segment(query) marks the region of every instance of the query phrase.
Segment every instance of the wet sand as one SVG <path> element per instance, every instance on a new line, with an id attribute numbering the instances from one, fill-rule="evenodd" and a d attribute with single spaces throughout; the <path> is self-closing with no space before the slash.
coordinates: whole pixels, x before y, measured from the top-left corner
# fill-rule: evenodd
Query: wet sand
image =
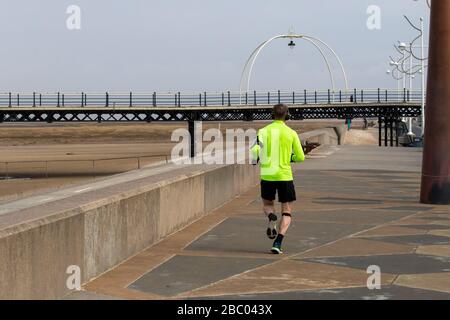
<path id="1" fill-rule="evenodd" d="M 43 192 L 64 186 L 89 182 L 97 178 L 137 169 L 143 166 L 156 162 L 166 161 L 175 143 L 170 140 L 173 130 L 180 128 L 187 128 L 186 123 L 173 123 L 93 124 L 72 123 L 68 124 L 16 124 L 0 125 L 0 191 L 0 201 L 7 201 L 38 192 Z M 267 122 L 229 122 L 225 123 L 203 123 L 203 129 L 220 128 L 224 135 L 226 130 L 240 128 L 245 129 L 252 128 L 256 130 L 266 125 Z M 343 123 L 339 121 L 293 121 L 288 124 L 299 133 Z M 5 176 L 17 178 L 5 180 Z"/>

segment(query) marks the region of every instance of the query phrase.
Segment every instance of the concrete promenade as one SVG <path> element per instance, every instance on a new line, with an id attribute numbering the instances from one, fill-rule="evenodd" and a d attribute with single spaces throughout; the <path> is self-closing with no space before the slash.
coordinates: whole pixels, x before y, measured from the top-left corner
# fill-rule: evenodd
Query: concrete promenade
<path id="1" fill-rule="evenodd" d="M 293 223 L 284 245 L 285 254 L 277 256 L 268 253 L 272 243 L 265 236 L 266 220 L 262 214 L 258 186 L 192 224 L 143 251 L 85 285 L 82 291 L 68 295 L 68 299 L 254 299 L 450 299 L 450 206 L 431 206 L 419 204 L 420 173 L 422 153 L 420 149 L 336 146 L 325 146 L 315 151 L 305 163 L 295 167 L 295 179 L 299 201 L 295 205 Z M 366 285 L 369 275 L 366 271 L 370 265 L 380 266 L 381 274 L 381 290 L 369 290 Z"/>

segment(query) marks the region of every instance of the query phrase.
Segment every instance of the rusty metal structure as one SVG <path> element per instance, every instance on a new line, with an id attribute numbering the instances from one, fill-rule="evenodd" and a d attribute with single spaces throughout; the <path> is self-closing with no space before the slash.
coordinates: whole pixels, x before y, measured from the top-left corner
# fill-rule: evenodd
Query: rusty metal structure
<path id="1" fill-rule="evenodd" d="M 421 190 L 421 202 L 427 204 L 450 204 L 450 0 L 439 0 L 431 2 L 431 16 L 428 83 L 427 89 L 426 118 L 422 177 Z"/>

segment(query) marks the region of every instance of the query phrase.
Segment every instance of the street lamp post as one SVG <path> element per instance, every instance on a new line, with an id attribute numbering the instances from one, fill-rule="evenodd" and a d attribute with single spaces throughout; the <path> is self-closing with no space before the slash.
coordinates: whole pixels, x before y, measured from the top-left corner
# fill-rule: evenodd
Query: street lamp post
<path id="1" fill-rule="evenodd" d="M 432 1 L 431 8 L 430 39 L 428 79 L 426 101 L 426 124 L 425 128 L 422 175 L 421 190 L 421 203 L 434 204 L 450 205 L 450 199 L 450 91 L 448 87 L 450 80 L 450 1 L 445 0 Z"/>

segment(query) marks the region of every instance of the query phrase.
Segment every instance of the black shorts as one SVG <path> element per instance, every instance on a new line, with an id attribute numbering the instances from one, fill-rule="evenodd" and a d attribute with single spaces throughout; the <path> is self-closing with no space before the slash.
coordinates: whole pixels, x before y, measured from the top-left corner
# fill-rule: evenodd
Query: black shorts
<path id="1" fill-rule="evenodd" d="M 276 196 L 276 193 L 278 193 L 278 198 L 279 202 L 284 203 L 292 202 L 296 200 L 296 196 L 295 187 L 293 181 L 269 181 L 261 180 L 261 197 L 266 200 L 271 201 L 275 200 Z"/>

